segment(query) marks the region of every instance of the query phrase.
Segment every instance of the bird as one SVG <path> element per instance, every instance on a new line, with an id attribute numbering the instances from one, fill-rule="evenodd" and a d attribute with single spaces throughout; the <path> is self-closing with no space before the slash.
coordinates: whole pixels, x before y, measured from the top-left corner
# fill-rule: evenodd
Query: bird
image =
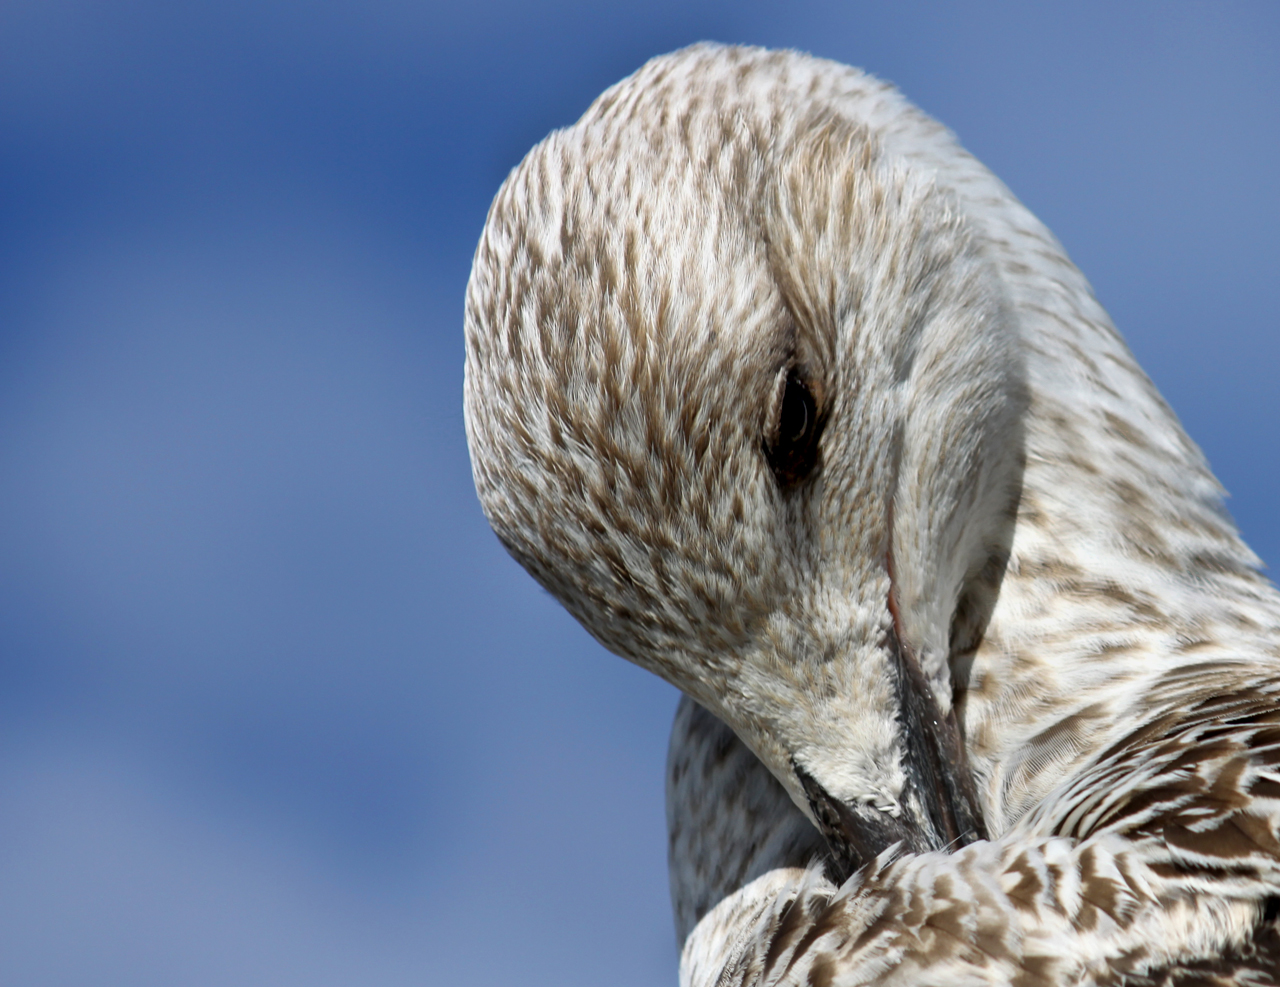
<path id="1" fill-rule="evenodd" d="M 849 67 L 796 52 L 702 44 L 654 59 L 600 96 L 578 122 L 543 139 L 503 182 L 486 219 L 465 296 L 464 415 L 475 483 L 485 515 L 504 547 L 608 649 L 663 677 L 684 692 L 669 763 L 671 857 L 683 985 L 1266 982 L 1280 967 L 1280 599 L 1223 506 L 1223 490 L 1056 239 L 956 138 L 885 83 Z"/>

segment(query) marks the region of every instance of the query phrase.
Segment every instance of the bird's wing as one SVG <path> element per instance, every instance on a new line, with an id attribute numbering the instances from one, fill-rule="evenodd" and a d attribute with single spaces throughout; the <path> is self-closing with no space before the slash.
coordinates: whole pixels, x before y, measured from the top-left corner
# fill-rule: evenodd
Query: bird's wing
<path id="1" fill-rule="evenodd" d="M 1280 956 L 1273 895 L 1280 893 L 1280 677 L 1247 664 L 1213 663 L 1168 674 L 1146 697 L 1130 734 L 1073 777 L 1002 837 L 952 853 L 882 858 L 838 890 L 817 867 L 802 870 L 797 835 L 804 818 L 763 778 L 764 768 L 708 715 L 683 710 L 687 726 L 672 736 L 688 746 L 671 761 L 684 767 L 670 782 L 672 820 L 681 820 L 696 782 L 724 797 L 718 806 L 706 799 L 683 819 L 716 820 L 701 840 L 684 831 L 672 845 L 672 862 L 685 876 L 672 884 L 678 914 L 693 915 L 724 893 L 685 942 L 681 976 L 684 984 L 1035 983 L 1231 984 L 1275 982 Z M 749 866 L 728 867 L 737 845 L 750 847 Z"/>

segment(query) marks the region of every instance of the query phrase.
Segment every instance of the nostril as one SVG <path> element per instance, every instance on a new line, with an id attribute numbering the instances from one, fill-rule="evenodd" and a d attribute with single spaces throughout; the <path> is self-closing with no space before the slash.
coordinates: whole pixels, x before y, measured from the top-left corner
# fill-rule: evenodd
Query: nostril
<path id="1" fill-rule="evenodd" d="M 841 884 L 860 868 L 894 844 L 899 844 L 904 852 L 920 853 L 935 849 L 923 830 L 915 826 L 905 817 L 900 819 L 870 805 L 852 807 L 834 796 L 792 758 L 792 768 L 801 784 L 814 817 L 831 851 L 834 875 Z"/>

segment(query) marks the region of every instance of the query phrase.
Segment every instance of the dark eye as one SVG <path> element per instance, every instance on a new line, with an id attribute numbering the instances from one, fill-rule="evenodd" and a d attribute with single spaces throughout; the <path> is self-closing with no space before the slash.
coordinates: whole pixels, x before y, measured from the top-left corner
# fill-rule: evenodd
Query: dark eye
<path id="1" fill-rule="evenodd" d="M 806 477 L 816 464 L 821 423 L 815 399 L 810 388 L 795 368 L 789 368 L 779 383 L 780 393 L 775 392 L 773 421 L 763 443 L 766 458 L 780 485 L 790 487 Z"/>

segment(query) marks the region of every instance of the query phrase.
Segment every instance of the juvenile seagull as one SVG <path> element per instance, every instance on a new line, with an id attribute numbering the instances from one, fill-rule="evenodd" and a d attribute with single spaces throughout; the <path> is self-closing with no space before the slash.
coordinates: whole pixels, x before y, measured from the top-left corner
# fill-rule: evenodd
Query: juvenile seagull
<path id="1" fill-rule="evenodd" d="M 690 803 L 715 759 L 673 752 L 674 823 L 692 827 L 684 844 L 673 830 L 677 910 L 686 926 L 683 984 L 1113 982 L 1240 961 L 1229 970 L 1265 971 L 1272 895 L 1280 894 L 1280 600 L 1223 511 L 1220 488 L 1051 234 L 946 132 L 887 86 L 844 66 L 793 54 L 702 45 L 655 60 L 601 96 L 578 123 L 538 144 L 498 191 L 477 252 L 466 301 L 466 417 L 475 481 L 488 518 L 505 545 L 606 647 L 661 675 L 730 727 L 814 829 L 810 831 L 756 783 L 722 786 L 724 815 Z M 815 830 L 830 850 L 827 870 L 781 866 L 810 851 Z"/>

